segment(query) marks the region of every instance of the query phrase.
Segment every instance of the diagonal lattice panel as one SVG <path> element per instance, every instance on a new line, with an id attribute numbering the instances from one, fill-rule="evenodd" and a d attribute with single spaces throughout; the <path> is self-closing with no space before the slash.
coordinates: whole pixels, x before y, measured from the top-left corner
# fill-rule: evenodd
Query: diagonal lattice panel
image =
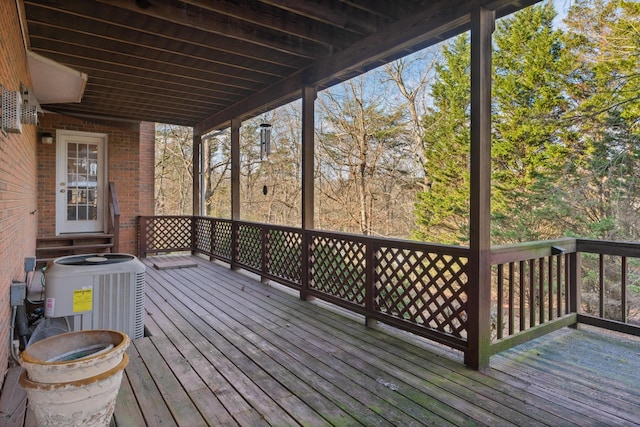
<path id="1" fill-rule="evenodd" d="M 210 254 L 212 249 L 212 220 L 208 218 L 194 218 L 195 224 L 195 237 L 194 248 L 199 251 L 202 251 L 203 253 Z"/>
<path id="2" fill-rule="evenodd" d="M 468 281 L 467 272 L 468 259 L 463 257 L 404 248 L 380 247 L 376 254 L 376 305 L 380 311 L 411 322 L 459 337 L 466 336 L 466 289 Z"/>
<path id="3" fill-rule="evenodd" d="M 320 236 L 314 236 L 311 247 L 311 270 L 310 287 L 342 299 L 361 305 L 365 304 L 365 286 L 366 248 L 364 243 L 350 240 Z"/>
<path id="4" fill-rule="evenodd" d="M 172 249 L 176 250 L 178 249 L 191 250 L 191 217 L 156 217 L 148 219 L 145 238 L 147 242 L 147 249 L 152 250 Z"/>
<path id="5" fill-rule="evenodd" d="M 231 261 L 232 255 L 232 222 L 230 221 L 215 220 L 213 227 L 212 248 L 212 254 L 216 257 L 224 260 Z"/>
<path id="6" fill-rule="evenodd" d="M 260 270 L 262 265 L 262 229 L 259 225 L 247 224 L 240 224 L 238 228 L 237 261 L 241 264 L 256 269 Z"/>
<path id="7" fill-rule="evenodd" d="M 299 285 L 301 284 L 302 264 L 302 233 L 299 231 L 291 231 L 275 229 L 269 229 L 267 236 L 267 272 L 271 274 Z"/>

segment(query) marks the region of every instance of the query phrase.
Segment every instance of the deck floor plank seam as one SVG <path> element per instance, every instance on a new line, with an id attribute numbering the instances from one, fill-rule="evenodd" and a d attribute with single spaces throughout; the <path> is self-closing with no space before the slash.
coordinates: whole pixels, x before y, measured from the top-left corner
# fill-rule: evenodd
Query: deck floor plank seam
<path id="1" fill-rule="evenodd" d="M 201 335 L 199 339 L 192 335 L 188 337 L 184 334 L 189 326 L 182 323 L 181 317 L 171 310 L 172 316 L 167 316 L 151 299 L 147 298 L 148 303 L 153 307 L 153 316 L 159 318 L 158 322 L 166 333 L 166 337 L 184 358 L 188 360 L 190 365 L 204 384 L 210 389 L 226 410 L 238 424 L 248 426 L 266 424 L 263 418 L 244 398 L 240 393 L 217 369 L 207 353 L 210 344 Z"/>
<path id="2" fill-rule="evenodd" d="M 152 375 L 149 371 L 144 361 L 138 352 L 134 344 L 127 349 L 129 357 L 129 363 L 126 369 L 126 373 L 137 402 L 145 419 L 146 425 L 177 426 L 173 417 L 156 385 Z M 135 341 L 144 340 L 148 338 L 142 338 Z"/>
<path id="3" fill-rule="evenodd" d="M 185 324 L 180 330 L 180 334 L 185 333 L 186 339 L 194 345 L 211 366 L 215 368 L 225 385 L 223 389 L 216 390 L 217 395 L 229 393 L 241 398 L 237 400 L 247 401 L 248 405 L 241 412 L 255 410 L 258 418 L 263 419 L 273 424 L 281 423 L 292 424 L 293 420 L 283 411 L 277 410 L 277 404 L 262 390 L 256 390 L 250 378 L 240 369 L 229 361 L 224 354 L 220 352 L 204 337 L 198 337 L 199 331 L 188 331 L 189 325 Z M 165 315 L 175 321 L 179 315 L 162 306 L 164 304 L 156 302 Z M 175 333 L 168 336 L 171 340 L 179 338 Z"/>

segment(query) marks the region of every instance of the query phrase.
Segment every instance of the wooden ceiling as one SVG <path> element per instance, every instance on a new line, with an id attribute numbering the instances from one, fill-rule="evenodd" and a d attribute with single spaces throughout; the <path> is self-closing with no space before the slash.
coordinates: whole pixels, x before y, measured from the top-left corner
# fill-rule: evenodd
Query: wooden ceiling
<path id="1" fill-rule="evenodd" d="M 301 86 L 310 85 L 321 89 L 467 30 L 470 11 L 481 5 L 497 11 L 498 18 L 537 1 L 534 0 L 192 0 L 17 0 L 22 9 L 27 41 L 32 51 L 87 74 L 89 78 L 82 102 L 42 106 L 49 110 L 86 117 L 108 118 L 176 124 L 195 127 L 198 133 L 226 126 L 231 118 L 246 118 L 299 97 Z"/>

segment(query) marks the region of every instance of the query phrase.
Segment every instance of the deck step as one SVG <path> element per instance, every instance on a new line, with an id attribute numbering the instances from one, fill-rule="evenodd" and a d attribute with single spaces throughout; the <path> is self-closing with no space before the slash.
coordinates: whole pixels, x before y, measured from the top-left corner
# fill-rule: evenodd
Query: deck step
<path id="1" fill-rule="evenodd" d="M 89 252 L 99 249 L 112 248 L 114 244 L 110 243 L 101 243 L 99 244 L 95 244 L 73 245 L 51 246 L 46 246 L 37 248 L 37 252 L 66 251 L 71 250 L 76 251 L 80 251 L 89 250 Z"/>
<path id="2" fill-rule="evenodd" d="M 109 253 L 113 252 L 113 234 L 103 233 L 87 233 L 83 234 L 70 234 L 55 236 L 42 236 L 37 239 L 36 250 L 37 266 L 44 266 L 47 262 L 57 258 L 65 256 L 95 253 Z"/>
<path id="3" fill-rule="evenodd" d="M 86 233 L 84 234 L 66 234 L 55 236 L 48 236 L 38 237 L 38 242 L 53 241 L 83 240 L 94 239 L 110 239 L 114 237 L 114 234 L 104 233 Z"/>

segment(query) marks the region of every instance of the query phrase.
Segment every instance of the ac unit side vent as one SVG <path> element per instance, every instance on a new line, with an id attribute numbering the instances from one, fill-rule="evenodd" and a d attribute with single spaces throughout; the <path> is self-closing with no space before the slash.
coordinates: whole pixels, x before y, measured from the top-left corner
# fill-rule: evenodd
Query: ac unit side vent
<path id="1" fill-rule="evenodd" d="M 135 309 L 134 332 L 134 338 L 142 338 L 144 335 L 145 308 L 145 271 L 136 274 L 135 301 Z"/>

